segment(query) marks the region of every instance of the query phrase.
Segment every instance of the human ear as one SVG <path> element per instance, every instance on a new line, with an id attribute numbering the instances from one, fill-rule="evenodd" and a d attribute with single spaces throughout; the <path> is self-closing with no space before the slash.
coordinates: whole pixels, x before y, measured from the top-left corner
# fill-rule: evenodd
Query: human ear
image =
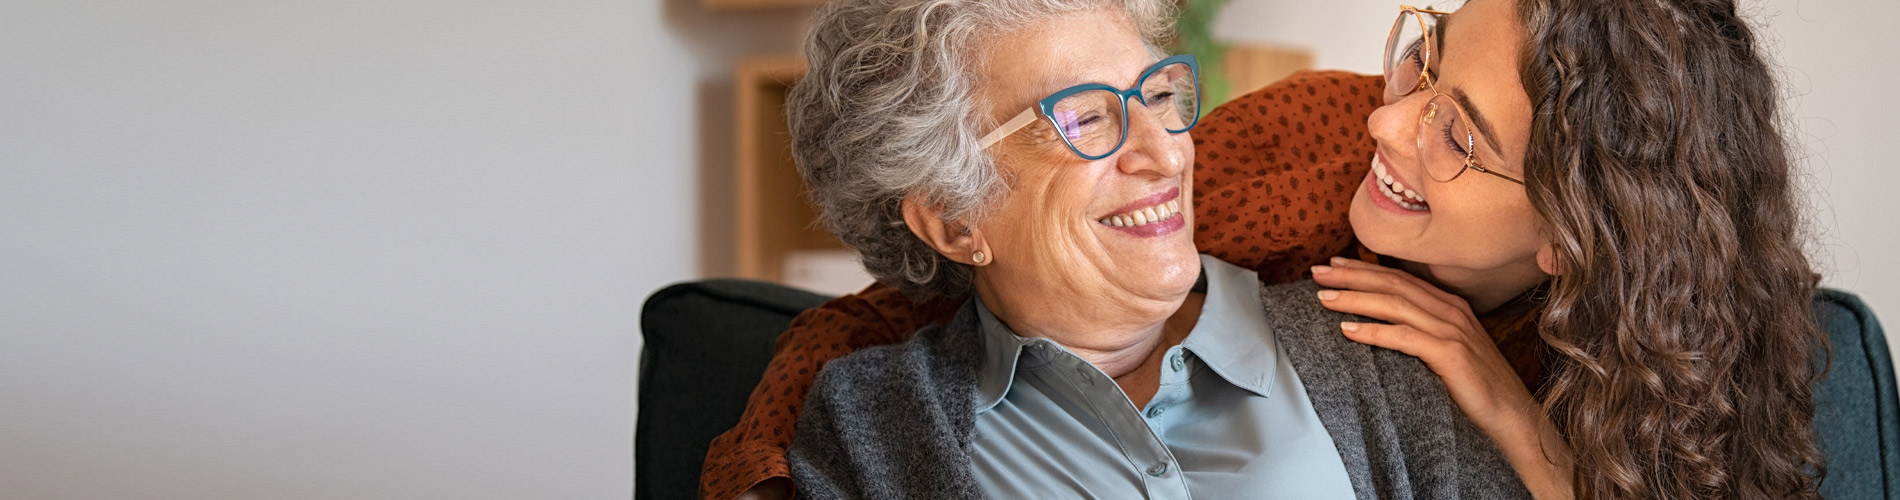
<path id="1" fill-rule="evenodd" d="M 1537 264 L 1540 270 L 1546 274 L 1554 276 L 1559 275 L 1554 246 L 1550 243 L 1544 243 L 1539 246 L 1536 255 Z"/>
<path id="2" fill-rule="evenodd" d="M 968 265 L 983 266 L 994 261 L 994 255 L 988 246 L 981 229 L 959 223 L 947 222 L 942 219 L 941 207 L 924 201 L 919 195 L 912 194 L 904 199 L 901 207 L 905 223 L 912 233 L 950 260 Z"/>

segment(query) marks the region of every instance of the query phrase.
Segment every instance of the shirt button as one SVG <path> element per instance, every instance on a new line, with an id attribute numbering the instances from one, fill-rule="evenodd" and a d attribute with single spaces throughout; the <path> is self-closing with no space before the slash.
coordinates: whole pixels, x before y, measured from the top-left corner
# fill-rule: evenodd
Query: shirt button
<path id="1" fill-rule="evenodd" d="M 1169 466 L 1165 461 L 1154 465 L 1147 469 L 1146 473 L 1154 477 L 1162 477 L 1167 471 Z"/>
<path id="2" fill-rule="evenodd" d="M 1146 413 L 1149 418 L 1156 418 L 1165 413 L 1166 407 L 1161 405 L 1157 405 L 1149 408 L 1149 409 Z"/>
<path id="3" fill-rule="evenodd" d="M 1184 361 L 1181 354 L 1177 353 L 1171 357 L 1170 364 L 1172 370 L 1178 372 L 1184 370 Z"/>
<path id="4" fill-rule="evenodd" d="M 1081 379 L 1090 385 L 1094 385 L 1095 381 L 1089 370 L 1084 367 L 1078 366 L 1077 365 L 1076 370 Z"/>

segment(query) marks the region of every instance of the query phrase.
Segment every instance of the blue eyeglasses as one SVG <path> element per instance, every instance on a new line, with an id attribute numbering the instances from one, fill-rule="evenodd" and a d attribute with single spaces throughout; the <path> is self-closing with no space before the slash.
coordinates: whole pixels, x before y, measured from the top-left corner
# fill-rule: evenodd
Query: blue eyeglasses
<path id="1" fill-rule="evenodd" d="M 1081 84 L 1054 93 L 1040 100 L 1037 106 L 1025 110 L 982 138 L 978 144 L 984 149 L 1033 123 L 1039 110 L 1073 153 L 1087 160 L 1096 160 L 1112 155 L 1120 149 L 1126 140 L 1128 125 L 1128 98 L 1137 99 L 1171 133 L 1185 133 L 1198 122 L 1200 95 L 1197 60 L 1191 55 L 1176 55 L 1161 60 L 1144 71 L 1133 89 L 1124 90 L 1098 83 Z"/>

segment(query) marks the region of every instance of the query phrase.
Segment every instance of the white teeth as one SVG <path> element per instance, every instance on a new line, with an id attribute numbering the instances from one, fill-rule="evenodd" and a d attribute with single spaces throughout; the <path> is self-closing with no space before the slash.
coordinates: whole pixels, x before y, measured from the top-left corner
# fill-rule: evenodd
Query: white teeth
<path id="1" fill-rule="evenodd" d="M 1382 182 L 1378 182 L 1380 193 L 1396 204 L 1406 209 L 1416 211 L 1426 211 L 1428 207 L 1418 202 L 1411 201 L 1394 192 L 1392 185 Z"/>
<path id="2" fill-rule="evenodd" d="M 1165 203 L 1133 211 L 1125 214 L 1109 216 L 1097 221 L 1103 224 L 1115 227 L 1137 227 L 1170 219 L 1180 213 L 1180 201 L 1176 199 Z"/>
<path id="3" fill-rule="evenodd" d="M 1390 175 L 1382 162 L 1375 158 L 1372 167 L 1372 171 L 1382 194 L 1402 207 L 1409 210 L 1420 211 L 1428 210 L 1425 199 L 1413 189 L 1409 189 L 1394 176 Z"/>

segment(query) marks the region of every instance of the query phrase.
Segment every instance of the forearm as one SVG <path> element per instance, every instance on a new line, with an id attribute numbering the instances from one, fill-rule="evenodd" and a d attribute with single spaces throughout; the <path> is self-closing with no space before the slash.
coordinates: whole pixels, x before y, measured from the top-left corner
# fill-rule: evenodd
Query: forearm
<path id="1" fill-rule="evenodd" d="M 1574 471 L 1572 455 L 1564 438 L 1539 407 L 1520 412 L 1519 416 L 1497 429 L 1483 429 L 1499 445 L 1500 450 L 1536 499 L 1543 500 L 1564 500 L 1574 498 Z"/>

